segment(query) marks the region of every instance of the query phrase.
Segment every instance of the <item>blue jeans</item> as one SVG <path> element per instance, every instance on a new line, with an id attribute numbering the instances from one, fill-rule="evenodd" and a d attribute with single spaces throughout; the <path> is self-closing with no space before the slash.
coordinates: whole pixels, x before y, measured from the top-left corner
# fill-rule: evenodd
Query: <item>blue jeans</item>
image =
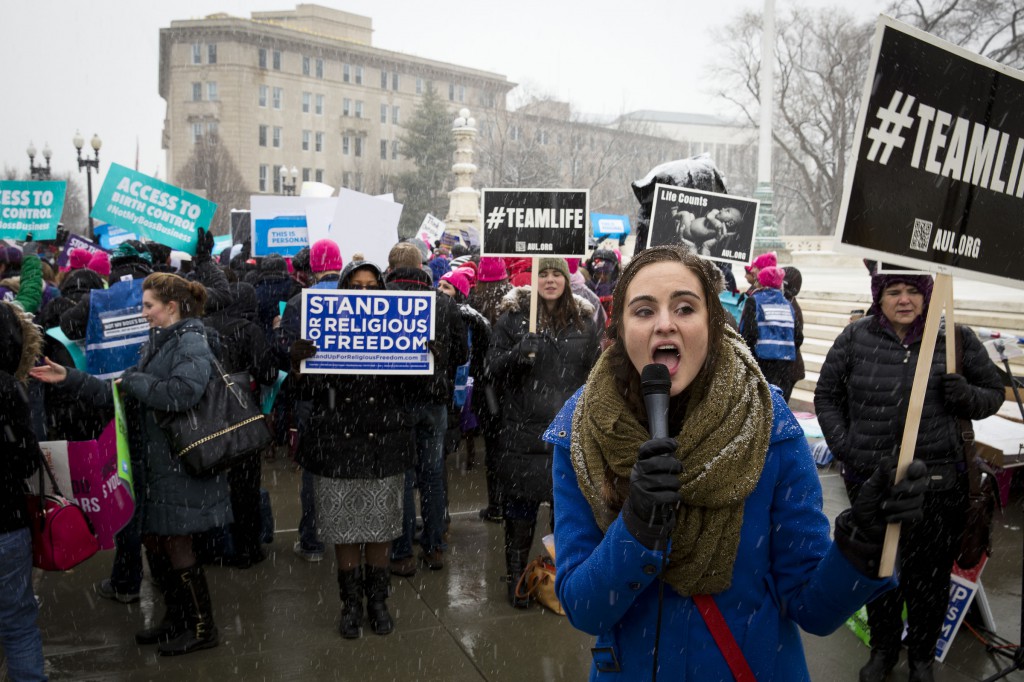
<path id="1" fill-rule="evenodd" d="M 443 549 L 444 520 L 446 508 L 443 471 L 444 463 L 444 439 L 447 426 L 447 413 L 445 405 L 430 405 L 413 406 L 409 411 L 416 419 L 415 427 L 416 439 L 416 468 L 407 470 L 405 476 L 403 534 L 393 542 L 392 558 L 398 560 L 413 556 L 412 544 L 415 532 L 416 512 L 414 498 L 414 487 L 418 486 L 420 490 L 423 527 L 420 544 L 426 552 Z"/>
<path id="2" fill-rule="evenodd" d="M 303 469 L 301 476 L 300 496 L 301 514 L 299 525 L 299 533 L 302 550 L 320 552 L 324 552 L 324 544 L 318 539 L 315 508 L 315 500 L 313 483 L 314 479 L 313 474 Z"/>
<path id="3" fill-rule="evenodd" d="M 20 530 L 0 534 L 0 645 L 3 649 L 7 660 L 8 674 L 12 682 L 33 681 L 45 681 L 41 634 L 37 624 L 38 606 L 33 593 L 31 577 L 32 567 L 31 534 L 27 527 Z"/>

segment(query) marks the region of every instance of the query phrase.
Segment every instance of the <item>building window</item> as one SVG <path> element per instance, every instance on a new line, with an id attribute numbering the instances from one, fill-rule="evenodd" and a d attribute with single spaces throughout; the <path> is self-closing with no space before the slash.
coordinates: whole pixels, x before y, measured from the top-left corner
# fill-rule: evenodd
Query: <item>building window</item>
<path id="1" fill-rule="evenodd" d="M 356 172 L 355 177 L 355 182 L 353 188 L 356 191 L 362 191 L 363 187 L 363 174 L 360 172 Z"/>
<path id="2" fill-rule="evenodd" d="M 344 171 L 342 175 L 342 185 L 345 187 L 350 188 L 352 183 L 351 178 L 352 175 L 350 171 Z"/>
<path id="3" fill-rule="evenodd" d="M 324 145 L 324 132 L 315 132 L 315 152 L 322 152 Z"/>
<path id="4" fill-rule="evenodd" d="M 343 82 L 349 83 L 351 79 L 351 68 L 349 64 L 343 64 Z"/>
<path id="5" fill-rule="evenodd" d="M 192 64 L 202 64 L 202 45 L 199 43 L 193 43 L 192 46 Z"/>
<path id="6" fill-rule="evenodd" d="M 219 125 L 218 121 L 208 121 L 206 129 L 207 135 L 212 138 L 218 137 L 219 133 Z"/>
<path id="7" fill-rule="evenodd" d="M 356 118 L 363 118 L 364 102 L 360 100 L 356 100 L 355 105 L 354 114 Z"/>
<path id="8" fill-rule="evenodd" d="M 355 66 L 355 84 L 359 85 L 363 85 L 363 77 L 364 71 L 362 66 Z"/>
<path id="9" fill-rule="evenodd" d="M 391 160 L 398 160 L 399 150 L 399 140 L 393 140 L 391 147 Z"/>
<path id="10" fill-rule="evenodd" d="M 458 85 L 456 95 L 457 95 L 457 99 L 460 103 L 464 103 L 465 99 L 466 89 L 464 85 Z"/>
<path id="11" fill-rule="evenodd" d="M 282 53 L 278 50 L 274 50 L 272 56 L 272 65 L 274 70 L 281 70 L 281 65 Z"/>
<path id="12" fill-rule="evenodd" d="M 263 85 L 259 85 L 258 105 L 261 107 L 266 107 L 269 95 L 269 86 Z"/>
<path id="13" fill-rule="evenodd" d="M 280 110 L 282 107 L 283 89 L 279 87 L 274 87 L 272 93 L 273 91 L 273 96 L 272 101 L 274 109 Z"/>
<path id="14" fill-rule="evenodd" d="M 208 58 L 208 64 L 217 64 L 217 44 L 207 44 Z"/>
<path id="15" fill-rule="evenodd" d="M 316 78 L 320 79 L 324 79 L 324 60 L 318 57 L 315 64 L 315 74 Z"/>
<path id="16" fill-rule="evenodd" d="M 449 85 L 449 91 L 448 98 L 449 96 L 449 101 L 455 101 L 455 86 L 452 82 Z"/>
<path id="17" fill-rule="evenodd" d="M 268 131 L 268 125 L 259 125 L 259 129 L 258 144 L 261 147 L 267 147 Z"/>
<path id="18" fill-rule="evenodd" d="M 211 101 L 216 101 L 219 99 L 218 95 L 218 91 L 217 82 L 211 82 L 213 81 L 207 83 L 207 99 Z"/>
<path id="19" fill-rule="evenodd" d="M 396 105 L 392 107 L 392 123 L 397 125 L 400 121 L 400 106 Z"/>
<path id="20" fill-rule="evenodd" d="M 382 139 L 380 142 L 380 157 L 383 161 L 387 159 L 388 145 L 387 140 Z"/>
<path id="21" fill-rule="evenodd" d="M 320 94 L 317 94 L 315 100 L 315 115 L 322 115 L 324 108 L 324 95 Z"/>
<path id="22" fill-rule="evenodd" d="M 449 100 L 452 101 L 465 102 L 465 86 L 453 84 L 449 84 Z"/>
<path id="23" fill-rule="evenodd" d="M 273 148 L 280 148 L 281 146 L 282 128 L 275 126 L 273 129 Z"/>
<path id="24" fill-rule="evenodd" d="M 323 182 L 323 177 L 324 173 L 323 169 L 316 169 L 315 174 L 315 181 L 318 182 Z"/>
<path id="25" fill-rule="evenodd" d="M 380 82 L 382 90 L 386 90 L 388 83 L 388 74 L 385 70 L 381 70 L 381 77 Z"/>
<path id="26" fill-rule="evenodd" d="M 535 141 L 542 145 L 548 145 L 548 135 L 547 131 L 543 130 L 537 130 L 535 137 Z"/>
<path id="27" fill-rule="evenodd" d="M 363 137 L 356 136 L 354 139 L 354 157 L 362 157 Z"/>
<path id="28" fill-rule="evenodd" d="M 309 151 L 310 147 L 311 131 L 307 130 L 302 130 L 302 151 Z"/>
<path id="29" fill-rule="evenodd" d="M 259 181 L 258 186 L 260 192 L 267 192 L 267 182 L 268 166 L 264 164 L 259 166 Z"/>
<path id="30" fill-rule="evenodd" d="M 281 193 L 280 175 L 281 165 L 274 165 L 272 175 L 273 193 Z"/>
<path id="31" fill-rule="evenodd" d="M 302 168 L 302 182 L 306 182 L 310 181 L 311 177 L 311 168 Z"/>
<path id="32" fill-rule="evenodd" d="M 302 92 L 302 113 L 310 113 L 311 101 L 312 97 L 312 93 L 308 92 Z"/>
<path id="33" fill-rule="evenodd" d="M 399 74 L 396 72 L 392 72 L 391 83 L 393 91 L 398 91 L 399 87 Z"/>
<path id="34" fill-rule="evenodd" d="M 485 92 L 481 94 L 481 103 L 483 107 L 490 108 L 494 108 L 496 103 L 495 93 L 491 92 Z"/>
<path id="35" fill-rule="evenodd" d="M 342 137 L 342 155 L 350 155 L 350 136 L 346 135 Z"/>
<path id="36" fill-rule="evenodd" d="M 348 98 L 343 98 L 342 116 L 347 117 L 351 115 L 351 100 Z"/>
<path id="37" fill-rule="evenodd" d="M 194 144 L 198 143 L 201 139 L 203 134 L 203 123 L 192 123 L 192 143 Z"/>
<path id="38" fill-rule="evenodd" d="M 387 123 L 388 117 L 388 106 L 385 102 L 380 105 L 380 123 Z"/>
<path id="39" fill-rule="evenodd" d="M 194 82 L 192 85 L 192 101 L 202 101 L 202 83 L 198 82 Z"/>
<path id="40" fill-rule="evenodd" d="M 259 48 L 258 53 L 258 65 L 260 69 L 267 69 L 267 50 L 264 48 Z"/>
<path id="41" fill-rule="evenodd" d="M 511 140 L 516 141 L 520 140 L 521 132 L 518 126 L 512 126 L 510 130 L 510 134 L 509 136 Z"/>
<path id="42" fill-rule="evenodd" d="M 422 95 L 424 90 L 424 82 L 422 78 L 417 78 L 415 84 L 415 91 L 417 95 Z"/>
<path id="43" fill-rule="evenodd" d="M 302 56 L 302 75 L 307 76 L 311 75 L 311 62 L 310 57 L 306 56 Z"/>

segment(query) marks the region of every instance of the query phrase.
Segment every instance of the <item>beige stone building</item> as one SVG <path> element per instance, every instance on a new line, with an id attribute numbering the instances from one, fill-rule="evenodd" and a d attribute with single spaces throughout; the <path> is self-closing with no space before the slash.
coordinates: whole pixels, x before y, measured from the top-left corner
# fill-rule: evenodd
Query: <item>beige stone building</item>
<path id="1" fill-rule="evenodd" d="M 502 75 L 373 47 L 371 18 L 310 4 L 300 4 L 293 10 L 253 13 L 249 19 L 217 14 L 200 19 L 174 21 L 160 32 L 159 90 L 167 105 L 162 139 L 169 179 L 173 182 L 190 157 L 194 144 L 204 135 L 216 135 L 237 166 L 249 190 L 256 193 L 281 193 L 279 169 L 297 167 L 299 184 L 306 179 L 376 194 L 392 190 L 391 179 L 410 165 L 402 158 L 399 139 L 429 84 L 455 113 L 464 106 L 476 112 L 505 107 L 505 95 L 514 85 Z"/>

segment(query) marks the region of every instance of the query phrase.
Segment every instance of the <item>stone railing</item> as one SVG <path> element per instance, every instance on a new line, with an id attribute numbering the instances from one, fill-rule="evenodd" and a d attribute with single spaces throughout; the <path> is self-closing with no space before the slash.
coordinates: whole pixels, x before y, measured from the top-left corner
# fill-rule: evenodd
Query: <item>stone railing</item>
<path id="1" fill-rule="evenodd" d="M 809 236 L 791 235 L 783 235 L 779 238 L 785 243 L 785 247 L 788 251 L 795 252 L 832 252 L 834 237 L 826 235 L 813 235 Z"/>

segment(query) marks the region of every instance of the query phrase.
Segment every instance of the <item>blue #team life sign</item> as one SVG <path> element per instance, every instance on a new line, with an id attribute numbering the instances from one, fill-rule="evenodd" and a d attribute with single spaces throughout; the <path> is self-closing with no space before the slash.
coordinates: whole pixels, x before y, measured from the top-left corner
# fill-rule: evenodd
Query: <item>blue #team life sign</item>
<path id="1" fill-rule="evenodd" d="M 377 374 L 432 374 L 434 369 L 433 355 L 427 347 L 427 342 L 435 338 L 435 291 L 382 291 L 305 289 L 302 294 L 302 337 L 313 342 L 318 348 L 315 356 L 303 362 L 302 373 Z"/>

